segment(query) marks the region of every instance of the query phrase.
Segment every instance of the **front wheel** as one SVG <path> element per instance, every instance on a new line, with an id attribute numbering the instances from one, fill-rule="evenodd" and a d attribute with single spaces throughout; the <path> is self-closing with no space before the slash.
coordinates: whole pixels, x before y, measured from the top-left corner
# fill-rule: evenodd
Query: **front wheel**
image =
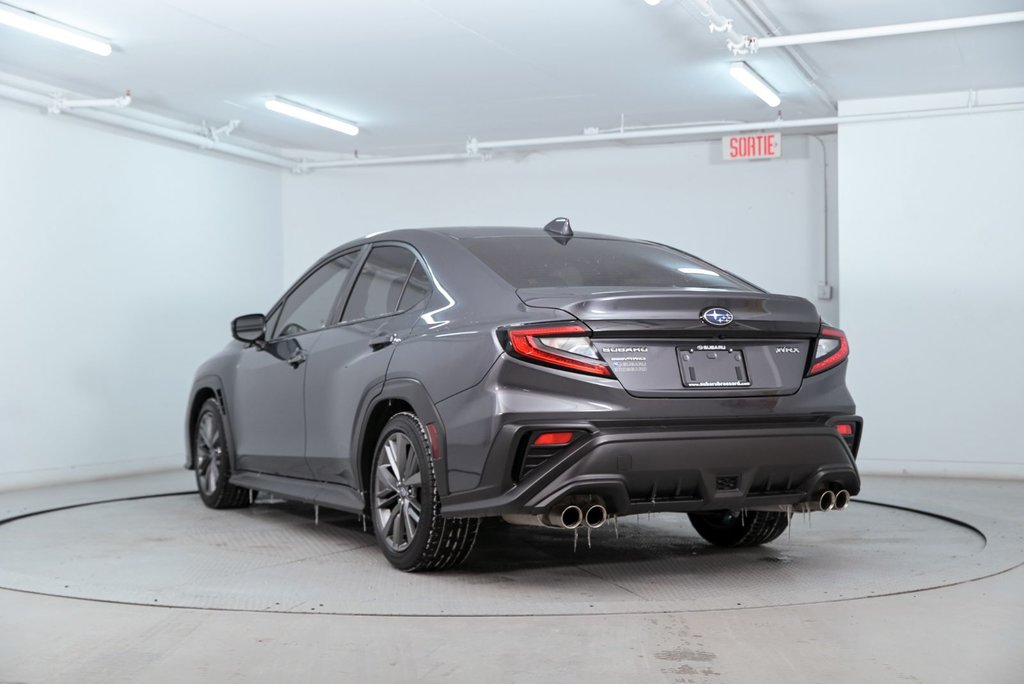
<path id="1" fill-rule="evenodd" d="M 438 570 L 453 567 L 464 561 L 472 549 L 479 529 L 479 518 L 445 518 L 440 515 L 440 498 L 437 490 L 429 439 L 421 422 L 412 413 L 398 413 L 388 421 L 378 441 L 371 471 L 371 514 L 376 539 L 387 560 L 397 568 L 406 571 Z"/>
<path id="2" fill-rule="evenodd" d="M 703 539 L 716 546 L 727 547 L 745 547 L 756 546 L 770 542 L 779 537 L 788 527 L 789 519 L 786 512 L 755 511 L 735 512 L 724 510 L 705 513 L 690 513 L 689 518 L 694 528 Z"/>
<path id="3" fill-rule="evenodd" d="M 249 490 L 229 484 L 231 460 L 222 416 L 219 403 L 213 399 L 209 399 L 202 405 L 194 427 L 194 445 L 195 471 L 198 489 L 204 504 L 211 508 L 219 509 L 243 507 L 249 504 Z"/>

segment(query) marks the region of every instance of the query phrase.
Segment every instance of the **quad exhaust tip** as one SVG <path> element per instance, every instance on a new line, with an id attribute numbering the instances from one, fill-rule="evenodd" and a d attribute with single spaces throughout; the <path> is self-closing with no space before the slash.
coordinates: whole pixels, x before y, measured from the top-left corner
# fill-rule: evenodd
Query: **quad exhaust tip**
<path id="1" fill-rule="evenodd" d="M 584 520 L 587 527 L 594 529 L 599 528 L 607 522 L 608 516 L 607 510 L 602 504 L 596 504 L 589 507 L 585 513 Z"/>
<path id="2" fill-rule="evenodd" d="M 851 497 L 848 491 L 843 489 L 836 492 L 834 496 L 834 506 L 835 510 L 845 510 L 850 504 Z"/>
<path id="3" fill-rule="evenodd" d="M 819 506 L 822 511 L 830 511 L 836 509 L 837 498 L 835 493 L 830 490 L 826 490 L 821 496 L 819 500 Z"/>
<path id="4" fill-rule="evenodd" d="M 573 505 L 567 505 L 561 512 L 559 516 L 559 521 L 561 526 L 567 529 L 575 529 L 581 526 L 584 521 L 584 515 L 582 510 L 579 506 Z"/>

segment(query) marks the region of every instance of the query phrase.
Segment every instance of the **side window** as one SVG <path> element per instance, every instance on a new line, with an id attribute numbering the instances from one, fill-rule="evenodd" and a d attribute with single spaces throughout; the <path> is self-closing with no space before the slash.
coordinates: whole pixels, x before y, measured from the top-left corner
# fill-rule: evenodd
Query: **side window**
<path id="1" fill-rule="evenodd" d="M 380 246 L 373 249 L 366 261 L 354 285 L 342 318 L 343 321 L 352 321 L 381 316 L 396 312 L 415 259 L 413 253 L 406 249 L 395 246 Z"/>
<path id="2" fill-rule="evenodd" d="M 303 281 L 286 300 L 280 310 L 277 323 L 272 338 L 288 336 L 322 328 L 329 323 L 328 318 L 338 295 L 354 265 L 358 252 L 353 252 L 337 258 L 319 268 Z"/>
<path id="3" fill-rule="evenodd" d="M 398 311 L 405 311 L 420 303 L 424 299 L 431 289 L 431 284 L 426 271 L 422 264 L 417 260 L 407 282 L 398 307 Z"/>

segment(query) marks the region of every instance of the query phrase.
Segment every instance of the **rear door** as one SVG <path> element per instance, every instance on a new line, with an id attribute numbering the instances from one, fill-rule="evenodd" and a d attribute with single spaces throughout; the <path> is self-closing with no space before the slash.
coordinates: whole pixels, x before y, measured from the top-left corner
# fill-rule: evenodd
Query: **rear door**
<path id="1" fill-rule="evenodd" d="M 357 463 L 352 449 L 362 407 L 380 393 L 394 349 L 416 324 L 430 289 L 430 283 L 425 267 L 416 253 L 403 243 L 376 244 L 362 266 L 349 294 L 339 324 L 325 330 L 309 356 L 305 390 L 306 420 L 306 461 L 315 478 L 321 481 L 354 485 Z"/>

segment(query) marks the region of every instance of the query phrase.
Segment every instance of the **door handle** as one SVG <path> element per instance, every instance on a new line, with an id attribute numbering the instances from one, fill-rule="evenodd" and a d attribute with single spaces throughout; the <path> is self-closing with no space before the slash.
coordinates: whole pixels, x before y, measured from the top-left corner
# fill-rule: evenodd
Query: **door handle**
<path id="1" fill-rule="evenodd" d="M 298 349 L 287 359 L 287 363 L 294 368 L 297 368 L 307 360 L 308 356 L 302 349 Z"/>
<path id="2" fill-rule="evenodd" d="M 401 341 L 394 333 L 381 334 L 370 339 L 369 344 L 370 348 L 374 351 L 382 349 L 393 344 L 396 344 Z"/>

